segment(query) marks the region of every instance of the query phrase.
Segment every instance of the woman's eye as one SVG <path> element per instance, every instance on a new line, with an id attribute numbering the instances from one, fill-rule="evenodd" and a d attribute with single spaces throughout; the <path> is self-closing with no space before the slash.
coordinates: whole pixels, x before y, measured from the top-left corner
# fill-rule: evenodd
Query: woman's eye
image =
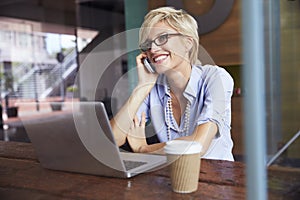
<path id="1" fill-rule="evenodd" d="M 160 36 L 157 38 L 158 42 L 158 43 L 162 43 L 166 41 L 167 35 L 164 35 Z"/>

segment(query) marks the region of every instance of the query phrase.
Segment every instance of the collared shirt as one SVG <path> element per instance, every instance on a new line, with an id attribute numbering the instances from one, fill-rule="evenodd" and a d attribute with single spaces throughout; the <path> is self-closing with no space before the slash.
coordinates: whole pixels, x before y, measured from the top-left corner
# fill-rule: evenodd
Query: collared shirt
<path id="1" fill-rule="evenodd" d="M 231 98 L 233 90 L 233 80 L 229 74 L 221 67 L 209 65 L 198 65 L 196 66 L 192 66 L 192 70 L 190 78 L 183 94 L 186 99 L 190 102 L 189 132 L 185 135 L 192 135 L 197 126 L 210 121 L 216 123 L 218 127 L 218 131 L 209 148 L 203 157 L 204 158 L 211 159 L 228 160 L 233 161 L 232 149 L 233 145 L 230 132 L 231 116 Z M 170 127 L 170 139 L 172 140 L 184 136 L 176 130 L 183 130 L 185 122 L 184 121 L 185 117 L 182 115 L 180 125 L 179 127 L 174 117 L 169 118 L 170 122 L 166 119 L 168 110 L 167 106 L 168 99 L 171 98 L 168 89 L 166 76 L 163 74 L 158 77 L 157 82 L 143 102 L 136 114 L 140 117 L 143 110 L 146 114 L 146 121 L 150 120 L 160 142 L 164 142 L 168 141 L 168 124 Z"/>

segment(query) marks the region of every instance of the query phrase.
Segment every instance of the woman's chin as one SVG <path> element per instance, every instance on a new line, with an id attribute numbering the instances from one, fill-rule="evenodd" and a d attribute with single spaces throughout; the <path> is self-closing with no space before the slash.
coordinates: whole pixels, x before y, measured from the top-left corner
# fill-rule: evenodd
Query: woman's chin
<path id="1" fill-rule="evenodd" d="M 170 70 L 170 68 L 168 64 L 164 63 L 155 63 L 155 67 L 156 71 L 158 74 L 162 74 L 169 70 Z"/>
<path id="2" fill-rule="evenodd" d="M 170 69 L 164 66 L 156 66 L 156 68 L 155 68 L 157 73 L 159 74 L 163 74 L 169 70 Z"/>

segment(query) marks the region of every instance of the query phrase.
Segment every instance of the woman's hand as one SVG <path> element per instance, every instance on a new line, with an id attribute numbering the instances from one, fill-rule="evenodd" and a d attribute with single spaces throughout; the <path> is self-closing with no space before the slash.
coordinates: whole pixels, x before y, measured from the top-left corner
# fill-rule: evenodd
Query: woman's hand
<path id="1" fill-rule="evenodd" d="M 141 152 L 141 148 L 147 146 L 146 138 L 145 133 L 145 114 L 143 111 L 141 121 L 140 123 L 137 116 L 136 115 L 131 126 L 129 132 L 127 136 L 128 141 L 131 147 L 134 152 Z"/>
<path id="2" fill-rule="evenodd" d="M 150 73 L 145 67 L 143 63 L 143 59 L 146 59 L 147 57 L 148 56 L 144 53 L 140 53 L 136 58 L 137 69 L 138 73 L 139 81 L 139 86 L 145 86 L 150 85 L 154 86 L 155 83 L 157 79 L 158 75 L 157 73 Z"/>

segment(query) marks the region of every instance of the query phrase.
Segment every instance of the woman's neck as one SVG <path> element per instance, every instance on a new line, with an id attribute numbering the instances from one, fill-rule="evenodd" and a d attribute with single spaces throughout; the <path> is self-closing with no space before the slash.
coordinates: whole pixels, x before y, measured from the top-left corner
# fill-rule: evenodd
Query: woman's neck
<path id="1" fill-rule="evenodd" d="M 170 89 L 176 96 L 178 95 L 182 95 L 182 94 L 185 89 L 188 82 L 190 78 L 192 68 L 190 64 L 189 63 L 185 63 L 185 65 L 182 65 L 177 67 L 172 70 L 168 71 L 168 73 L 166 73 L 167 78 Z"/>

